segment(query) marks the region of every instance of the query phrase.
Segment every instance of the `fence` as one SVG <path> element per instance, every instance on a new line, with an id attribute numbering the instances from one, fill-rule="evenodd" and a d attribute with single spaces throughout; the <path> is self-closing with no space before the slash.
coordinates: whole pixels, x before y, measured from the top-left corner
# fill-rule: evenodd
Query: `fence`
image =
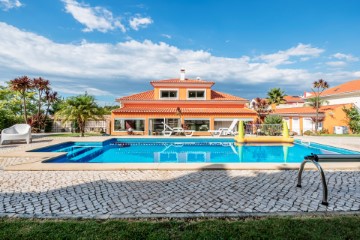
<path id="1" fill-rule="evenodd" d="M 282 135 L 282 124 L 246 124 L 245 127 L 245 134 L 255 135 L 268 136 L 278 136 Z"/>

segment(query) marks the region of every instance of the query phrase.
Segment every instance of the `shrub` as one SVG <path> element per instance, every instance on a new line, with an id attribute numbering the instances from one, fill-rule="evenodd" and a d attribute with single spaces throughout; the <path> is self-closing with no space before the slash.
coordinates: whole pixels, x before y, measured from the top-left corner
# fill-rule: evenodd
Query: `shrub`
<path id="1" fill-rule="evenodd" d="M 313 132 L 311 130 L 307 130 L 302 134 L 308 136 L 313 135 Z"/>
<path id="2" fill-rule="evenodd" d="M 353 133 L 358 134 L 356 133 L 360 133 L 360 114 L 356 107 L 352 107 L 348 109 L 347 110 L 344 106 L 343 110 L 346 114 L 349 121 L 349 127 L 352 132 Z"/>
<path id="3" fill-rule="evenodd" d="M 329 134 L 329 130 L 324 128 L 320 131 L 320 134 Z"/>
<path id="4" fill-rule="evenodd" d="M 261 131 L 266 135 L 272 136 L 276 136 L 281 135 L 282 129 L 282 125 L 278 126 L 267 125 L 263 125 Z M 268 115 L 264 120 L 264 124 L 281 124 L 282 122 L 282 117 L 278 115 Z"/>
<path id="5" fill-rule="evenodd" d="M 270 115 L 266 116 L 266 117 L 264 121 L 265 124 L 281 124 L 282 122 L 282 117 L 279 115 Z"/>
<path id="6" fill-rule="evenodd" d="M 297 132 L 291 131 L 289 133 L 290 136 L 294 136 L 298 135 Z"/>

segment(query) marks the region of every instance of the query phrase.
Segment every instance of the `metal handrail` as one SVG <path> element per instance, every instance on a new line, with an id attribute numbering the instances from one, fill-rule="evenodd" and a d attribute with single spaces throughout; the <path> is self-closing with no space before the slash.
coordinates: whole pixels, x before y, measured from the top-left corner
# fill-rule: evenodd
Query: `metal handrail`
<path id="1" fill-rule="evenodd" d="M 328 189 L 324 171 L 323 170 L 319 163 L 322 162 L 360 162 L 360 154 L 321 154 L 317 155 L 312 153 L 311 155 L 305 156 L 304 160 L 301 164 L 299 170 L 297 187 L 301 187 L 301 183 L 302 173 L 304 170 L 305 164 L 308 162 L 312 162 L 316 167 L 320 173 L 323 187 L 323 195 L 322 204 L 327 206 L 328 204 Z"/>
<path id="2" fill-rule="evenodd" d="M 323 193 L 322 204 L 326 206 L 328 206 L 328 189 L 324 171 L 318 162 L 318 156 L 315 154 L 311 154 L 313 155 L 305 156 L 305 157 L 303 162 L 301 163 L 298 174 L 298 180 L 297 187 L 301 188 L 302 187 L 301 182 L 302 178 L 302 174 L 306 163 L 311 162 L 315 165 L 319 172 L 320 172 L 323 189 Z"/>

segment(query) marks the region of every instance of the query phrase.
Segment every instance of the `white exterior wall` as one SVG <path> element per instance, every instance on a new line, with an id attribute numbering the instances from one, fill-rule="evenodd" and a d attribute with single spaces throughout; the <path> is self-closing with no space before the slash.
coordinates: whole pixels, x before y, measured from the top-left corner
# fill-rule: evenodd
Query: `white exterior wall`
<path id="1" fill-rule="evenodd" d="M 314 129 L 314 123 L 313 123 L 311 118 L 309 117 L 304 117 L 303 120 L 303 132 L 307 131 L 308 130 L 313 131 Z"/>
<path id="2" fill-rule="evenodd" d="M 277 109 L 288 108 L 299 107 L 303 107 L 304 105 L 304 103 L 288 103 L 284 104 L 280 104 L 277 106 L 276 107 Z"/>
<path id="3" fill-rule="evenodd" d="M 356 103 L 360 104 L 360 96 L 350 96 L 348 97 L 344 97 L 334 98 L 324 97 L 323 99 L 327 101 L 328 101 L 328 105 L 343 104 L 350 104 L 348 103 L 356 104 Z"/>

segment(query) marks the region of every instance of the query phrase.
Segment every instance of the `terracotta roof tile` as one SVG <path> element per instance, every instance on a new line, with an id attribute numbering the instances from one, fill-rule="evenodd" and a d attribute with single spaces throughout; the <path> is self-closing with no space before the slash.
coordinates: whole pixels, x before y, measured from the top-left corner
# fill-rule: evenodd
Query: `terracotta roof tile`
<path id="1" fill-rule="evenodd" d="M 299 96 L 285 96 L 284 99 L 285 99 L 287 103 L 294 102 L 302 102 L 300 103 L 304 102 L 304 99 Z"/>
<path id="2" fill-rule="evenodd" d="M 174 79 L 158 80 L 152 81 L 149 83 L 200 83 L 200 84 L 204 83 L 209 84 L 209 83 L 214 84 L 214 82 L 210 81 L 195 79 L 189 79 L 181 80 L 177 78 L 178 79 Z"/>
<path id="3" fill-rule="evenodd" d="M 154 101 L 154 90 L 150 90 L 150 91 L 143 92 L 136 94 L 116 99 L 119 101 L 126 100 L 135 100 L 133 101 L 141 100 Z M 246 99 L 229 94 L 217 91 L 211 90 L 211 100 L 222 101 L 229 101 L 233 100 L 238 101 L 246 101 Z M 174 101 L 178 101 L 176 100 L 171 100 Z"/>
<path id="4" fill-rule="evenodd" d="M 151 91 L 140 92 L 142 93 L 135 94 L 128 96 L 123 97 L 121 98 L 116 99 L 118 100 L 154 100 L 154 90 L 149 90 Z"/>
<path id="5" fill-rule="evenodd" d="M 324 91 L 321 95 L 322 96 L 334 95 L 344 93 L 351 92 L 360 91 L 360 80 L 353 80 L 339 85 L 328 89 Z"/>
<path id="6" fill-rule="evenodd" d="M 211 90 L 211 100 L 242 100 L 242 101 L 246 100 L 246 99 L 232 95 L 225 93 L 217 91 Z"/>
<path id="7" fill-rule="evenodd" d="M 180 108 L 181 112 L 184 113 L 230 113 L 249 114 L 256 114 L 256 112 L 250 109 L 246 108 Z M 125 105 L 125 107 L 113 110 L 114 113 L 175 113 L 177 112 L 177 108 L 173 108 L 151 107 L 126 107 Z"/>
<path id="8" fill-rule="evenodd" d="M 316 113 L 316 110 L 314 108 L 310 107 L 297 107 L 295 108 L 285 108 L 277 109 L 272 113 L 275 114 L 293 114 L 291 113 L 298 114 L 309 114 Z M 321 110 L 320 112 L 322 112 Z"/>
<path id="9" fill-rule="evenodd" d="M 316 109 L 315 109 L 312 107 L 295 107 L 293 108 L 285 108 L 277 109 L 271 114 L 311 114 L 316 113 Z M 320 113 L 324 113 L 325 111 L 330 110 L 336 109 L 336 108 L 345 106 L 347 104 L 338 104 L 334 105 L 329 105 L 320 107 L 319 111 Z"/>

